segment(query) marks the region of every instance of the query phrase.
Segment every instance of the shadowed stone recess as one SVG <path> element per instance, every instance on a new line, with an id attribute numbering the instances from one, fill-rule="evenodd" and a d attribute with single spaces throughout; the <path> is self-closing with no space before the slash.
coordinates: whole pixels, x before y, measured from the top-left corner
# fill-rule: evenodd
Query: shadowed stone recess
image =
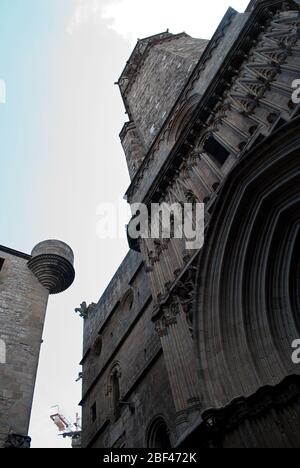
<path id="1" fill-rule="evenodd" d="M 31 438 L 27 436 L 16 434 L 9 434 L 4 448 L 9 449 L 29 449 L 31 445 Z"/>

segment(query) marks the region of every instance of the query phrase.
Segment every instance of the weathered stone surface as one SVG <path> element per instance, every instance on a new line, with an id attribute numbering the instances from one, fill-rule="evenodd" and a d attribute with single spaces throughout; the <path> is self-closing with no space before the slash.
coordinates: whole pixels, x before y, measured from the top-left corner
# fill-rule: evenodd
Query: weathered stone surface
<path id="1" fill-rule="evenodd" d="M 158 448 L 202 446 L 239 447 L 299 447 L 299 376 L 291 358 L 291 343 L 299 334 L 299 186 L 299 105 L 291 100 L 292 82 L 300 72 L 299 1 L 253 0 L 243 15 L 229 8 L 211 40 L 190 69 L 185 67 L 197 50 L 196 42 L 185 35 L 174 36 L 164 33 L 139 42 L 122 74 L 119 84 L 130 119 L 121 134 L 132 180 L 127 196 L 130 203 L 205 203 L 205 246 L 199 251 L 187 250 L 185 239 L 141 239 L 130 244 L 138 253 L 129 253 L 91 317 L 85 321 L 83 372 L 83 445 L 87 447 L 145 447 Z"/>
<path id="2" fill-rule="evenodd" d="M 34 248 L 30 259 L 28 263 L 28 267 L 34 274 L 42 285 L 52 294 L 57 294 L 64 291 L 73 283 L 75 276 L 75 272 L 73 267 L 74 255 L 69 246 L 59 241 L 54 240 L 51 240 L 40 243 Z"/>
<path id="3" fill-rule="evenodd" d="M 166 33 L 162 35 L 155 36 L 149 40 L 145 39 L 137 44 L 135 54 L 140 48 L 142 50 L 139 62 L 135 67 L 135 72 L 127 84 L 124 92 L 125 102 L 127 103 L 129 116 L 135 123 L 145 150 L 148 151 L 175 103 L 182 89 L 207 45 L 208 41 L 199 39 L 194 39 L 185 34 L 174 35 Z M 127 77 L 129 63 L 120 79 L 122 92 L 122 83 Z"/>
<path id="4" fill-rule="evenodd" d="M 35 382 L 49 291 L 46 287 L 42 285 L 27 265 L 33 257 L 0 246 L 0 257 L 4 260 L 0 275 L 0 342 L 5 345 L 5 359 L 0 359 L 0 447 L 21 448 L 27 448 L 29 444 L 28 430 Z M 51 242 L 41 244 L 33 251 L 34 255 L 38 254 L 39 258 L 45 255 L 44 247 L 50 248 L 49 252 L 62 255 L 67 252 L 67 258 L 73 261 L 70 248 L 61 243 Z M 57 255 L 55 271 L 60 261 L 66 260 Z M 55 281 L 66 281 L 60 274 L 60 279 Z M 49 263 L 46 268 L 49 273 Z M 55 275 L 52 270 L 51 276 Z"/>

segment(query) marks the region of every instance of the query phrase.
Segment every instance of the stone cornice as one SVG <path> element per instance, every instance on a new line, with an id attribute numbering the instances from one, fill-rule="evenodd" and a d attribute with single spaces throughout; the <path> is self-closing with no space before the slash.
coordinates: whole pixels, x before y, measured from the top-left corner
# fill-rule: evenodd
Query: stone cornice
<path id="1" fill-rule="evenodd" d="M 28 261 L 29 260 L 31 259 L 31 256 L 25 253 L 17 251 L 13 249 L 3 246 L 0 245 L 0 252 L 3 252 L 11 255 L 17 257 L 21 258 Z"/>
<path id="2" fill-rule="evenodd" d="M 246 420 L 255 420 L 265 416 L 269 413 L 276 409 L 281 410 L 288 407 L 300 399 L 300 377 L 297 375 L 290 375 L 277 385 L 273 386 L 266 386 L 258 389 L 256 393 L 248 397 L 240 396 L 229 403 L 226 407 L 206 410 L 202 415 L 202 422 L 196 430 L 197 438 L 202 448 L 207 447 L 218 447 L 222 447 L 222 440 L 224 435 L 240 426 Z M 188 444 L 190 439 L 184 439 L 179 446 Z"/>
<path id="3" fill-rule="evenodd" d="M 71 263 L 66 259 L 60 256 L 48 254 L 46 255 L 39 255 L 29 260 L 28 265 L 29 268 L 44 287 L 49 290 L 50 294 L 58 294 L 69 288 L 72 284 L 75 278 L 75 271 Z"/>
<path id="4" fill-rule="evenodd" d="M 264 417 L 274 409 L 282 410 L 300 399 L 300 377 L 297 375 L 290 375 L 277 385 L 261 387 L 257 392 L 247 398 L 242 396 L 236 398 L 225 407 L 207 410 L 198 418 L 193 427 L 189 429 L 176 443 L 177 448 L 189 447 L 196 439 L 198 448 L 221 448 L 223 435 L 239 427 L 245 420 L 255 420 Z"/>

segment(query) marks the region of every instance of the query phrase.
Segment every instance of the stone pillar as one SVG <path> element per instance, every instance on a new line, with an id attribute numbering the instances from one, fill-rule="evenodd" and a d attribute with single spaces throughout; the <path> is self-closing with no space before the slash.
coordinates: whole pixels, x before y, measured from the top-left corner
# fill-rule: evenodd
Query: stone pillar
<path id="1" fill-rule="evenodd" d="M 177 428 L 178 436 L 180 436 L 195 413 L 198 414 L 201 404 L 199 388 L 200 388 L 197 375 L 196 360 L 193 341 L 185 311 L 178 297 L 174 297 L 171 304 L 158 310 L 154 318 L 156 330 L 160 337 L 171 388 L 177 415 Z"/>

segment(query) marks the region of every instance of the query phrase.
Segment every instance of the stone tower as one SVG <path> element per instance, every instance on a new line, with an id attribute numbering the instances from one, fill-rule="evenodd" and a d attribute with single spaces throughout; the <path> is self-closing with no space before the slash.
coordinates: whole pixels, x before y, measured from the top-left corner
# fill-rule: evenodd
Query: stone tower
<path id="1" fill-rule="evenodd" d="M 32 402 L 45 317 L 49 294 L 55 294 L 65 291 L 73 282 L 75 275 L 73 264 L 74 259 L 72 250 L 65 244 L 59 241 L 52 240 L 39 243 L 29 255 L 0 246 L 0 448 L 28 448 L 30 444 L 30 438 L 28 432 Z"/>
<path id="2" fill-rule="evenodd" d="M 144 158 L 160 132 L 182 90 L 192 73 L 208 42 L 205 40 L 192 38 L 185 33 L 174 35 L 167 32 L 139 40 L 119 80 L 119 86 L 130 121 L 126 123 L 121 133 L 121 140 L 127 160 L 130 175 L 132 179 Z"/>

